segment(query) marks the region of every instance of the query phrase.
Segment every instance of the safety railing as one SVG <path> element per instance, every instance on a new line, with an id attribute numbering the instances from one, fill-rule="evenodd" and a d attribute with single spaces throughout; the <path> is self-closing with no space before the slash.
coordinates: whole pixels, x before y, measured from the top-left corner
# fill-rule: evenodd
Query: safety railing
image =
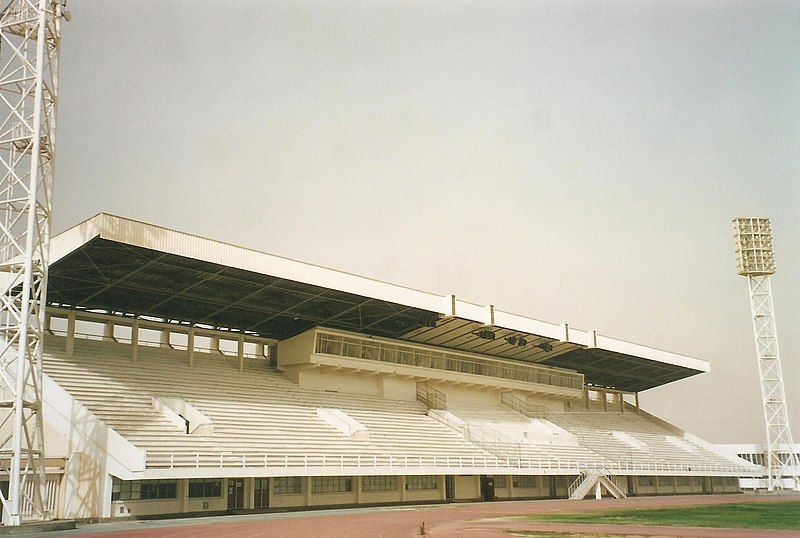
<path id="1" fill-rule="evenodd" d="M 706 474 L 723 474 L 741 476 L 754 476 L 752 469 L 735 466 L 713 465 L 686 465 L 670 463 L 641 463 L 595 459 L 523 458 L 510 458 L 471 456 L 403 455 L 369 455 L 349 454 L 345 455 L 291 454 L 266 454 L 223 452 L 207 452 L 183 453 L 148 455 L 147 464 L 148 469 L 183 468 L 209 469 L 240 468 L 252 469 L 267 468 L 389 468 L 395 469 L 414 468 L 491 469 L 515 469 L 551 473 L 561 470 L 566 474 L 595 472 L 610 475 L 651 472 L 701 475 Z"/>
<path id="2" fill-rule="evenodd" d="M 110 336 L 106 336 L 98 334 L 76 332 L 73 333 L 75 340 L 85 340 L 97 342 L 102 342 L 126 344 L 130 345 L 132 341 L 131 337 L 118 335 Z M 160 348 L 184 351 L 188 351 L 188 345 L 183 343 L 171 342 L 165 342 L 159 339 L 148 339 L 140 334 L 136 342 L 138 346 L 153 348 Z M 198 353 L 206 353 L 234 357 L 238 356 L 236 352 L 226 350 L 194 345 L 193 350 Z M 243 357 L 248 358 L 267 359 L 262 354 L 244 351 Z M 55 336 L 66 337 L 68 334 L 66 330 L 56 329 L 50 329 L 50 333 Z"/>
<path id="3" fill-rule="evenodd" d="M 510 458 L 519 459 L 522 452 L 521 442 L 487 425 L 469 422 L 463 423 L 463 430 L 465 438 L 471 442 L 483 448 L 494 455 L 504 458 Z"/>
<path id="4" fill-rule="evenodd" d="M 568 488 L 568 493 L 566 497 L 571 498 L 575 492 L 581 485 L 588 476 L 586 472 L 581 472 L 576 479 L 572 482 Z"/>
<path id="5" fill-rule="evenodd" d="M 546 407 L 541 405 L 533 405 L 523 399 L 516 396 L 509 392 L 501 393 L 501 403 L 506 406 L 519 413 L 531 418 L 545 418 L 548 411 Z"/>
<path id="6" fill-rule="evenodd" d="M 417 383 L 416 390 L 417 400 L 425 404 L 429 409 L 440 410 L 444 410 L 447 408 L 446 401 L 446 395 L 441 391 L 432 387 L 426 383 Z"/>
<path id="7" fill-rule="evenodd" d="M 491 377 L 579 390 L 583 387 L 583 375 L 579 373 L 551 367 L 528 365 L 516 365 L 506 362 L 464 354 L 436 350 L 425 347 L 391 343 L 372 339 L 317 331 L 315 349 L 315 353 L 375 361 Z"/>

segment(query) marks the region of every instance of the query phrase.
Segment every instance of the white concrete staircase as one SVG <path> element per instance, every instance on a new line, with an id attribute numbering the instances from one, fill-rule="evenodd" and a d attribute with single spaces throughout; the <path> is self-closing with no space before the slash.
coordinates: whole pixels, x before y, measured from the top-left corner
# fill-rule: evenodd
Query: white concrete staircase
<path id="1" fill-rule="evenodd" d="M 614 498 L 619 499 L 626 497 L 625 493 L 615 484 L 610 475 L 603 474 L 600 470 L 591 470 L 580 475 L 569 488 L 569 500 L 582 500 L 590 491 L 595 490 L 595 495 L 599 498 L 601 490 L 604 487 Z"/>

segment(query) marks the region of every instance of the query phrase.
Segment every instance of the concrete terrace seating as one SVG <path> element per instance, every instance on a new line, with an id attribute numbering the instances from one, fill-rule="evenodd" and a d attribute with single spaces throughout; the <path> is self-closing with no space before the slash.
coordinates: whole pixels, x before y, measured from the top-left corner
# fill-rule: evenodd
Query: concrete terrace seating
<path id="1" fill-rule="evenodd" d="M 518 453 L 519 457 L 537 460 L 562 460 L 578 462 L 577 467 L 584 467 L 579 462 L 601 462 L 605 459 L 600 455 L 579 444 L 577 437 L 548 421 L 530 418 L 502 405 L 478 407 L 469 407 L 448 405 L 448 411 L 465 423 L 485 426 L 516 442 L 513 446 L 508 444 L 503 445 L 507 452 Z"/>
<path id="2" fill-rule="evenodd" d="M 693 467 L 708 465 L 729 466 L 732 464 L 721 456 L 692 443 L 684 438 L 684 444 L 694 450 L 685 451 L 666 439 L 669 435 L 683 440 L 681 435 L 669 429 L 633 412 L 606 411 L 550 413 L 548 419 L 575 434 L 583 445 L 613 461 L 626 461 L 636 464 L 658 464 L 665 463 Z M 623 432 L 642 444 L 641 447 L 634 446 L 614 435 L 614 431 Z"/>
<path id="3" fill-rule="evenodd" d="M 412 458 L 422 456 L 483 458 L 492 456 L 426 415 L 427 409 L 419 402 L 401 402 L 372 397 L 303 390 L 276 372 L 268 370 L 264 360 L 246 358 L 244 372 L 239 372 L 237 359 L 220 354 L 195 353 L 194 367 L 187 367 L 185 351 L 141 346 L 137 362 L 130 360 L 130 345 L 76 339 L 73 356 L 64 354 L 64 338 L 47 337 L 44 371 L 95 414 L 136 446 L 146 450 L 148 468 L 191 466 L 234 466 L 281 465 L 308 465 L 308 459 L 333 465 L 342 458 L 356 454 L 364 458 Z M 213 435 L 187 435 L 153 408 L 154 396 L 178 396 L 210 418 L 213 425 Z M 339 408 L 369 428 L 369 440 L 357 440 L 345 436 L 317 416 L 318 407 Z"/>

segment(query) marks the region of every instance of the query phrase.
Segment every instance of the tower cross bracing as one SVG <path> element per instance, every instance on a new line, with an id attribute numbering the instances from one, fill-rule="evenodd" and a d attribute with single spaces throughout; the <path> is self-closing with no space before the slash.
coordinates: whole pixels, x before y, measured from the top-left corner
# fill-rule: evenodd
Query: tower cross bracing
<path id="1" fill-rule="evenodd" d="M 789 478 L 794 489 L 800 490 L 800 478 L 796 472 L 800 467 L 797 456 L 791 449 L 782 458 L 780 446 L 793 446 L 785 393 L 774 312 L 770 276 L 775 270 L 772 246 L 772 234 L 769 218 L 738 218 L 733 221 L 738 270 L 739 274 L 748 277 L 752 317 L 767 441 L 765 462 L 768 491 L 784 488 L 784 480 Z"/>
<path id="2" fill-rule="evenodd" d="M 42 409 L 42 354 L 55 157 L 55 139 L 60 33 L 60 24 L 65 0 L 1 0 L 0 5 L 0 371 L 0 470 L 9 483 L 7 495 L 0 492 L 3 525 L 19 525 L 24 519 L 48 519 L 44 502 L 45 468 Z"/>

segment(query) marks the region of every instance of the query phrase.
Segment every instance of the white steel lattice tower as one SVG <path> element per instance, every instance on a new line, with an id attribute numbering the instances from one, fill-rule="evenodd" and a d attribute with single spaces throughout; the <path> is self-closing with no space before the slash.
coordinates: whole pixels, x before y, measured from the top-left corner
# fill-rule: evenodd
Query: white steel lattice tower
<path id="1" fill-rule="evenodd" d="M 768 218 L 736 218 L 733 222 L 738 274 L 748 277 L 756 348 L 767 437 L 766 469 L 768 491 L 784 487 L 784 479 L 791 480 L 794 489 L 800 489 L 800 481 L 796 469 L 800 468 L 797 457 L 794 452 L 784 388 L 774 313 L 770 277 L 775 271 L 772 244 L 771 224 Z"/>
<path id="2" fill-rule="evenodd" d="M 3 525 L 19 525 L 23 520 L 48 518 L 45 499 L 45 469 L 42 406 L 42 354 L 55 156 L 55 128 L 61 19 L 65 0 L 0 0 L 0 168 L 2 180 L 0 190 L 0 335 L 0 472 L 6 474 L 9 485 L 7 495 L 0 492 Z"/>

